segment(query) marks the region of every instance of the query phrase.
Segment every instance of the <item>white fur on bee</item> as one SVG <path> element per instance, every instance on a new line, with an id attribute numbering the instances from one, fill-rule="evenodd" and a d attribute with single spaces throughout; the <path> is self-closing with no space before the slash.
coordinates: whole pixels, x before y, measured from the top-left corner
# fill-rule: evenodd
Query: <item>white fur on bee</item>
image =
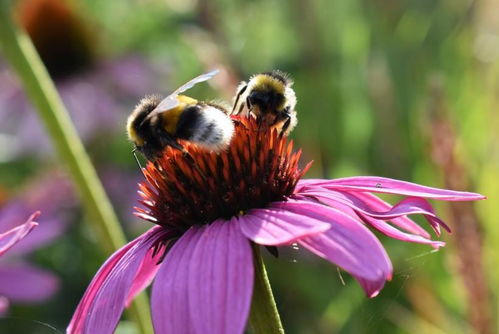
<path id="1" fill-rule="evenodd" d="M 221 110 L 211 106 L 205 106 L 201 115 L 197 120 L 196 131 L 194 131 L 192 137 L 188 139 L 196 143 L 198 145 L 213 151 L 220 151 L 228 146 L 234 132 L 234 125 L 231 119 Z"/>

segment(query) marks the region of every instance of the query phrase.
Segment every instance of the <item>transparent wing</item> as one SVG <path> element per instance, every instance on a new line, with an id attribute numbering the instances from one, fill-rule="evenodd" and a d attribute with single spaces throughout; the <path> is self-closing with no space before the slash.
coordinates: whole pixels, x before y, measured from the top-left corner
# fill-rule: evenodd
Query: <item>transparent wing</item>
<path id="1" fill-rule="evenodd" d="M 172 109 L 177 106 L 179 102 L 177 98 L 178 94 L 171 94 L 162 100 L 154 110 L 150 113 L 148 117 L 152 117 L 153 115 L 158 113 L 164 111 Z"/>
<path id="2" fill-rule="evenodd" d="M 171 94 L 162 100 L 154 110 L 149 114 L 147 118 L 150 118 L 159 113 L 176 107 L 179 103 L 177 96 L 181 93 L 191 88 L 195 85 L 201 82 L 207 81 L 220 71 L 216 69 L 206 73 L 198 76 L 183 85 L 177 89 Z"/>
<path id="3" fill-rule="evenodd" d="M 216 69 L 201 75 L 191 80 L 185 84 L 180 87 L 171 94 L 173 95 L 177 95 L 191 88 L 198 83 L 206 81 L 210 79 L 220 71 Z"/>

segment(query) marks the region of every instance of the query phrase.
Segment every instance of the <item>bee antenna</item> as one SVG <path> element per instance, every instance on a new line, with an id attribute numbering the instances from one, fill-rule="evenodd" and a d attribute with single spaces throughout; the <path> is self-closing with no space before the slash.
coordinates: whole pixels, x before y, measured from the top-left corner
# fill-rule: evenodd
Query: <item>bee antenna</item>
<path id="1" fill-rule="evenodd" d="M 139 159 L 136 153 L 137 149 L 136 146 L 132 151 L 132 153 L 134 157 L 139 168 L 144 176 L 145 177 L 144 171 Z"/>

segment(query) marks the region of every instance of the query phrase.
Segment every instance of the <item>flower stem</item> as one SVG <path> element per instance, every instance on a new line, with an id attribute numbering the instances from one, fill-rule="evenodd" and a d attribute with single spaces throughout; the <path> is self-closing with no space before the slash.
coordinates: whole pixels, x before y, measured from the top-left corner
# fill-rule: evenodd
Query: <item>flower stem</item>
<path id="1" fill-rule="evenodd" d="M 255 276 L 252 300 L 249 323 L 251 331 L 255 334 L 272 334 L 276 333 L 283 334 L 284 331 L 273 295 L 262 257 L 258 245 L 252 244 L 253 249 L 255 272 Z"/>
<path id="2" fill-rule="evenodd" d="M 99 243 L 107 253 L 113 252 L 124 244 L 126 240 L 115 213 L 112 207 L 93 166 L 58 94 L 55 87 L 29 37 L 15 25 L 10 14 L 10 1 L 1 0 L 0 5 L 0 43 L 5 55 L 17 73 L 23 84 L 26 92 L 36 107 L 37 112 L 45 127 L 60 158 L 66 164 L 89 218 L 88 220 L 97 236 Z M 133 315 L 142 333 L 152 333 L 151 321 L 149 316 L 147 299 L 145 295 L 137 299 L 133 306 Z"/>

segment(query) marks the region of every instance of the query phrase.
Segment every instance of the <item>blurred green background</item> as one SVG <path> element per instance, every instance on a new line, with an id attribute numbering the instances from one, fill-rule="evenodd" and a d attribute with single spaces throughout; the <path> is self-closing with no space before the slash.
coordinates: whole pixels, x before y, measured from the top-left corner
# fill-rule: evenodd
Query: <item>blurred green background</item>
<path id="1" fill-rule="evenodd" d="M 437 203 L 438 212 L 455 232 L 441 237 L 448 245 L 437 253 L 426 246 L 409 244 L 379 236 L 394 263 L 394 278 L 376 298 L 367 299 L 354 279 L 329 264 L 295 248 L 284 249 L 278 259 L 269 256 L 266 261 L 286 332 L 290 333 L 496 333 L 498 309 L 495 287 L 499 286 L 499 211 L 495 205 L 499 191 L 499 113 L 499 2 L 490 0 L 417 0 L 338 0 L 244 1 L 214 0 L 139 0 L 115 1 L 81 0 L 20 0 L 15 3 L 15 17 L 28 30 L 60 90 L 77 91 L 73 95 L 61 93 L 95 163 L 130 238 L 150 226 L 131 217 L 136 182 L 140 178 L 124 129 L 125 118 L 143 95 L 154 93 L 166 94 L 189 79 L 214 67 L 223 71 L 207 85 L 196 87 L 189 95 L 231 102 L 237 84 L 252 74 L 277 68 L 292 75 L 298 101 L 299 124 L 292 134 L 297 146 L 304 148 L 304 161 L 316 161 L 306 177 L 336 177 L 360 175 L 376 175 L 397 178 L 437 187 L 480 192 L 489 198 L 475 205 Z M 9 313 L 0 319 L 0 333 L 53 333 L 64 330 L 85 288 L 105 257 L 97 247 L 77 204 L 63 203 L 67 225 L 63 235 L 29 255 L 30 261 L 55 273 L 60 279 L 60 290 L 42 303 L 12 303 Z M 17 81 L 0 55 L 0 117 L 16 125 L 0 130 L 0 206 L 24 199 L 35 181 L 62 169 L 51 149 L 31 145 L 35 140 L 26 129 L 34 125 L 20 116 L 25 103 Z M 76 94 L 91 87 L 90 97 L 112 100 L 87 106 L 89 99 Z M 133 328 L 124 324 L 119 331 L 134 333 Z M 102 125 L 102 116 L 111 121 Z"/>

